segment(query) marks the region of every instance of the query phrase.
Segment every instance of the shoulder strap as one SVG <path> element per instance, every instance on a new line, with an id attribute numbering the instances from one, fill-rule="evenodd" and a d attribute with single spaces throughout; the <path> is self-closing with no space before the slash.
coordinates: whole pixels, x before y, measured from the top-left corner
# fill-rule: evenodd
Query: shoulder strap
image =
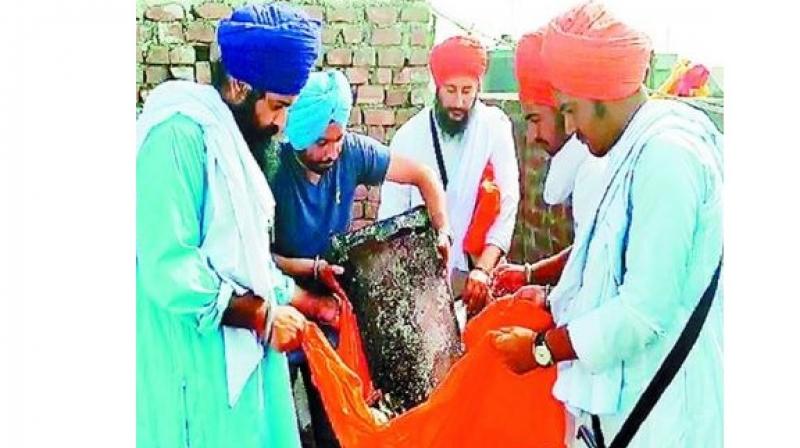
<path id="1" fill-rule="evenodd" d="M 439 171 L 442 181 L 444 189 L 446 190 L 448 183 L 448 179 L 441 148 L 437 130 L 435 123 L 434 112 L 433 108 L 431 108 L 429 116 L 431 134 L 432 138 Z"/>
<path id="2" fill-rule="evenodd" d="M 627 447 L 662 395 L 674 378 L 687 358 L 697 339 L 707 317 L 717 289 L 722 263 L 721 258 L 710 283 L 692 314 L 674 346 L 668 354 L 610 445 L 610 448 L 622 448 Z"/>

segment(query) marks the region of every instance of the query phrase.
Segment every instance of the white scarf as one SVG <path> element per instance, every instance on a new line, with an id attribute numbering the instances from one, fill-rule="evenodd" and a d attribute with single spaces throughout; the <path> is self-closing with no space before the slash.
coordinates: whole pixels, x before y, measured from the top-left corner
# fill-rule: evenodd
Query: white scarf
<path id="1" fill-rule="evenodd" d="M 268 263 L 273 263 L 270 255 L 269 236 L 274 220 L 274 198 L 230 111 L 214 88 L 185 81 L 170 81 L 161 84 L 150 93 L 137 123 L 137 152 L 142 145 L 151 129 L 177 113 L 186 115 L 202 127 L 207 154 L 206 168 L 209 200 L 215 207 L 211 216 L 204 216 L 206 234 L 200 249 L 222 281 L 223 286 L 228 285 L 237 294 L 242 294 L 249 289 L 275 306 L 274 289 Z M 264 355 L 264 348 L 251 330 L 223 326 L 229 406 L 234 406 L 250 375 L 256 370 Z M 267 359 L 268 369 L 288 369 L 285 356 L 270 348 Z M 221 314 L 227 306 L 230 298 L 222 294 L 217 305 Z"/>
<path id="2" fill-rule="evenodd" d="M 601 194 L 595 195 L 594 213 L 580 229 L 571 253 L 560 280 L 550 295 L 553 316 L 559 326 L 567 324 L 573 319 L 599 306 L 617 293 L 624 273 L 625 231 L 630 224 L 628 215 L 630 194 L 634 169 L 646 143 L 657 134 L 667 131 L 681 131 L 705 140 L 708 145 L 716 149 L 712 155 L 721 167 L 721 135 L 704 114 L 688 106 L 668 100 L 648 100 L 635 115 L 619 140 L 609 152 L 608 165 L 598 184 Z M 553 393 L 562 401 L 592 414 L 607 414 L 617 412 L 620 401 L 622 382 L 622 363 L 598 373 L 591 373 L 578 362 L 562 362 L 559 367 L 559 379 Z M 607 244 L 612 255 L 605 263 L 605 274 L 608 278 L 606 290 L 595 291 L 591 294 L 579 294 L 582 287 L 584 271 L 586 267 L 589 244 L 596 237 L 601 237 L 595 231 L 597 222 L 610 222 L 611 227 L 618 230 L 613 240 L 594 242 Z"/>

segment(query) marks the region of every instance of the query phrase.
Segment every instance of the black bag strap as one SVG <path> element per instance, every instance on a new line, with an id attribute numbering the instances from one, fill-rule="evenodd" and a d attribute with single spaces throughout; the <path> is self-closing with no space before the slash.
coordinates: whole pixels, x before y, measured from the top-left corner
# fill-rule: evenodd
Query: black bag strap
<path id="1" fill-rule="evenodd" d="M 431 108 L 429 116 L 430 122 L 430 127 L 436 158 L 439 171 L 442 181 L 444 189 L 446 190 L 448 185 L 448 179 L 446 169 L 444 163 L 441 147 L 437 130 L 435 123 L 434 112 L 432 108 Z"/>
<path id="2" fill-rule="evenodd" d="M 678 339 L 629 415 L 612 441 L 609 448 L 623 448 L 627 447 L 662 395 L 682 366 L 696 342 L 709 312 L 717 289 L 722 263 L 722 256 L 710 283 L 688 320 Z M 602 434 L 599 427 L 599 419 L 597 419 L 596 440 L 602 440 Z M 605 444 L 597 444 L 601 447 L 605 448 Z"/>

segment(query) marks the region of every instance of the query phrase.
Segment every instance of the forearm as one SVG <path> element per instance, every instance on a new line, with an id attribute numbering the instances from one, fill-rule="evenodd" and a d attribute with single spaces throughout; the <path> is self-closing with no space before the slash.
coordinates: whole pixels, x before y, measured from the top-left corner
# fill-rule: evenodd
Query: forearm
<path id="1" fill-rule="evenodd" d="M 277 255 L 273 255 L 276 264 L 282 272 L 288 275 L 296 277 L 310 277 L 314 275 L 314 260 L 305 258 L 294 258 L 284 257 Z"/>
<path id="2" fill-rule="evenodd" d="M 545 335 L 545 341 L 552 354 L 554 361 L 558 362 L 572 360 L 578 359 L 572 344 L 567 326 L 563 326 L 548 331 Z"/>
<path id="3" fill-rule="evenodd" d="M 249 329 L 255 331 L 260 339 L 264 339 L 264 333 L 269 310 L 268 302 L 262 298 L 251 293 L 240 296 L 233 296 L 223 314 L 221 324 L 232 327 Z"/>
<path id="4" fill-rule="evenodd" d="M 475 264 L 476 268 L 480 268 L 488 273 L 491 273 L 503 255 L 503 250 L 500 248 L 492 244 L 487 244 Z"/>
<path id="5" fill-rule="evenodd" d="M 440 182 L 438 182 L 432 174 L 426 171 L 426 175 L 422 175 L 417 186 L 424 201 L 432 222 L 433 227 L 437 230 L 449 230 L 450 228 L 446 210 L 446 194 Z"/>
<path id="6" fill-rule="evenodd" d="M 570 246 L 555 255 L 538 261 L 531 266 L 531 275 L 528 284 L 553 285 L 557 284 L 571 252 L 572 246 Z"/>

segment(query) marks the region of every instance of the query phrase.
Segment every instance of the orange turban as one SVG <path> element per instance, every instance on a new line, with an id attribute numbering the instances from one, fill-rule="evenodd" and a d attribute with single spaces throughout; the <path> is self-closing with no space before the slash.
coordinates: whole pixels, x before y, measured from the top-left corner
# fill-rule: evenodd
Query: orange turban
<path id="1" fill-rule="evenodd" d="M 521 102 L 528 103 L 533 103 L 555 107 L 556 103 L 552 85 L 548 79 L 541 56 L 541 49 L 544 33 L 540 31 L 525 34 L 518 43 L 515 54 L 515 72 L 519 86 L 519 97 Z"/>
<path id="2" fill-rule="evenodd" d="M 640 88 L 649 63 L 651 42 L 645 34 L 630 28 L 610 15 L 602 5 L 592 2 L 580 5 L 548 23 L 542 46 L 542 57 L 547 69 L 548 77 L 555 88 L 572 96 L 595 100 L 616 100 L 630 96 Z"/>
<path id="3" fill-rule="evenodd" d="M 485 73 L 487 65 L 487 53 L 482 44 L 476 38 L 465 36 L 455 36 L 447 39 L 432 49 L 430 59 L 430 67 L 434 81 L 437 87 L 441 86 L 448 79 L 455 76 L 468 76 L 479 80 Z"/>

